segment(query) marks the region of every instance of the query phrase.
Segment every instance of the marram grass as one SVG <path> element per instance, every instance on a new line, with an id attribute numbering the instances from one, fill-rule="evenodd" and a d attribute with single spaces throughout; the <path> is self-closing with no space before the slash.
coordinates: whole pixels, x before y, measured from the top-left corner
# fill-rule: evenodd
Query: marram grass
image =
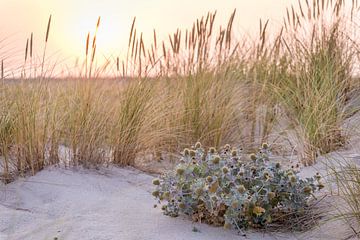
<path id="1" fill-rule="evenodd" d="M 241 144 L 248 152 L 263 141 L 273 142 L 272 146 L 284 144 L 276 142 L 280 133 L 290 144 L 292 149 L 306 165 L 314 163 L 317 155 L 332 151 L 346 144 L 347 137 L 342 128 L 342 122 L 359 108 L 355 105 L 351 114 L 344 112 L 352 93 L 359 90 L 359 79 L 353 77 L 358 43 L 347 34 L 347 19 L 342 1 L 315 1 L 287 12 L 283 25 L 274 38 L 269 36 L 269 21 L 260 23 L 258 39 L 245 38 L 238 41 L 233 33 L 233 24 L 236 19 L 234 10 L 226 26 L 215 28 L 216 12 L 210 13 L 194 22 L 191 28 L 174 32 L 167 40 L 161 41 L 155 30 L 152 42 L 145 42 L 143 34 L 137 31 L 135 17 L 131 26 L 126 60 L 114 58 L 116 77 L 122 75 L 121 81 L 98 78 L 112 68 L 110 59 L 103 67 L 96 66 L 96 36 L 87 35 L 83 65 L 80 63 L 78 80 L 49 80 L 51 66 L 45 66 L 45 51 L 48 44 L 52 19 L 49 17 L 42 62 L 38 63 L 33 58 L 33 37 L 26 45 L 23 79 L 19 81 L 7 79 L 10 71 L 1 55 L 0 130 L 2 174 L 6 180 L 12 175 L 30 173 L 34 174 L 48 165 L 56 163 L 91 166 L 113 163 L 121 165 L 134 165 L 145 154 L 151 153 L 161 158 L 162 153 L 174 153 L 199 140 L 206 146 L 220 146 L 226 143 Z M 60 153 L 65 146 L 69 154 L 65 162 Z M 357 15 L 357 4 L 354 0 L 351 16 Z M 96 29 L 102 26 L 98 17 Z M 289 137 L 294 131 L 296 138 Z M 327 20 L 329 13 L 333 18 Z"/>

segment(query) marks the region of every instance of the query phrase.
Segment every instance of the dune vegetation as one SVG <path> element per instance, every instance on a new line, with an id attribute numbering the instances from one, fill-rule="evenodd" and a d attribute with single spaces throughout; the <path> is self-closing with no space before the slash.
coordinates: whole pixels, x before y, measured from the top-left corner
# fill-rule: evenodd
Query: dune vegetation
<path id="1" fill-rule="evenodd" d="M 267 142 L 272 150 L 273 154 L 296 158 L 305 166 L 315 164 L 318 156 L 332 152 L 347 145 L 349 129 L 344 129 L 344 121 L 358 112 L 360 106 L 354 103 L 360 91 L 358 72 L 359 45 L 356 35 L 357 2 L 333 1 L 299 1 L 299 5 L 288 9 L 281 27 L 276 31 L 268 32 L 269 21 L 260 21 L 257 39 L 234 36 L 233 25 L 236 18 L 236 11 L 231 15 L 227 24 L 215 29 L 216 12 L 211 12 L 195 21 L 190 29 L 178 29 L 165 40 L 158 39 L 155 30 L 152 42 L 144 42 L 142 33 L 137 32 L 135 17 L 130 30 L 126 59 L 110 59 L 102 66 L 96 65 L 96 33 L 92 38 L 88 35 L 84 47 L 86 53 L 82 62 L 78 66 L 79 75 L 52 76 L 55 66 L 46 62 L 46 45 L 51 39 L 51 16 L 49 20 L 42 59 L 33 58 L 33 35 L 27 40 L 23 64 L 18 69 L 7 69 L 5 56 L 0 56 L 1 65 L 0 100 L 0 177 L 7 184 L 19 176 L 32 175 L 50 165 L 81 166 L 94 168 L 111 164 L 122 166 L 139 166 L 144 158 L 150 158 L 154 163 L 164 159 L 174 161 L 182 149 L 200 141 L 204 148 L 214 147 L 218 148 L 226 144 L 241 148 L 244 153 L 253 153 L 262 143 Z M 359 177 L 346 171 L 337 172 L 339 186 L 345 186 L 346 195 L 351 197 L 348 201 L 358 220 L 359 190 L 351 187 L 347 181 Z M 100 17 L 95 28 L 101 27 Z M 350 170 L 355 171 L 352 164 Z"/>

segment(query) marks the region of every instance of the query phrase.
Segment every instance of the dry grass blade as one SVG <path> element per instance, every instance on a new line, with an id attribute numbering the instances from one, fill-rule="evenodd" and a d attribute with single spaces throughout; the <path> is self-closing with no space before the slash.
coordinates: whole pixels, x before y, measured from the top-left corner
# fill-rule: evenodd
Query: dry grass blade
<path id="1" fill-rule="evenodd" d="M 46 52 L 48 40 L 49 38 L 50 30 L 52 15 L 50 15 L 49 18 L 47 26 L 46 34 L 45 39 L 45 44 L 43 54 L 41 68 L 41 78 L 44 78 L 45 77 L 44 72 L 44 68 Z"/>
<path id="2" fill-rule="evenodd" d="M 4 72 L 4 61 L 2 58 L 1 65 L 1 79 L 4 80 L 4 75 L 5 77 Z"/>
<path id="3" fill-rule="evenodd" d="M 51 23 L 52 15 L 50 15 L 47 26 L 47 28 L 45 40 L 46 44 L 48 42 L 50 31 Z"/>

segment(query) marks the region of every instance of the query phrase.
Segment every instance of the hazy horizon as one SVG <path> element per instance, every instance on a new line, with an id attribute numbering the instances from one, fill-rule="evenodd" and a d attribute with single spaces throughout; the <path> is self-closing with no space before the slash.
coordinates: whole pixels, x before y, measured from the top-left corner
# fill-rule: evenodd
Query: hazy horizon
<path id="1" fill-rule="evenodd" d="M 61 0 L 48 1 L 42 0 L 1 0 L 0 17 L 0 51 L 7 62 L 18 62 L 23 59 L 26 40 L 33 32 L 34 36 L 34 52 L 40 56 L 43 48 L 47 22 L 50 14 L 52 15 L 52 22 L 48 47 L 48 55 L 57 61 L 75 61 L 75 59 L 84 55 L 85 41 L 88 31 L 93 34 L 98 16 L 101 16 L 101 23 L 98 34 L 97 44 L 98 56 L 122 56 L 125 51 L 131 24 L 133 17 L 137 18 L 136 24 L 138 31 L 143 32 L 145 40 L 151 38 L 153 29 L 155 29 L 160 39 L 167 38 L 167 34 L 174 32 L 178 28 L 182 29 L 189 28 L 196 19 L 204 15 L 209 11 L 217 11 L 216 23 L 225 25 L 233 9 L 237 10 L 234 26 L 234 33 L 240 34 L 250 34 L 258 31 L 259 19 L 270 19 L 273 25 L 280 24 L 287 7 L 298 2 L 294 0 L 279 0 L 275 1 L 265 0 L 248 1 L 244 0 L 230 0 L 225 3 L 219 0 L 208 1 L 200 0 L 195 3 L 189 0 L 181 1 L 171 1 L 155 0 L 151 1 L 137 0 L 130 1 L 104 0 L 100 2 L 93 0 Z"/>

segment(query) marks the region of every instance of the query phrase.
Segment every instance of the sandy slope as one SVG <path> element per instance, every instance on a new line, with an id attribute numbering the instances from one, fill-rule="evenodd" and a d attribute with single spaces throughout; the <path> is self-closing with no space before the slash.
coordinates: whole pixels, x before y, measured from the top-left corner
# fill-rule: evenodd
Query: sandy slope
<path id="1" fill-rule="evenodd" d="M 172 218 L 162 215 L 160 208 L 154 208 L 154 200 L 150 193 L 152 189 L 151 181 L 153 177 L 132 169 L 124 169 L 112 168 L 97 172 L 86 170 L 69 170 L 58 168 L 49 168 L 39 173 L 35 176 L 19 180 L 6 186 L 0 186 L 0 239 L 34 239 L 38 240 L 47 239 L 92 239 L 100 240 L 111 239 L 136 240 L 199 239 L 213 240 L 226 239 L 323 239 L 335 239 L 333 233 L 326 230 L 301 236 L 292 234 L 267 234 L 247 232 L 247 237 L 240 236 L 234 231 L 227 231 L 220 228 L 216 228 L 201 224 L 193 224 L 186 217 Z M 201 232 L 192 232 L 193 225 Z"/>

